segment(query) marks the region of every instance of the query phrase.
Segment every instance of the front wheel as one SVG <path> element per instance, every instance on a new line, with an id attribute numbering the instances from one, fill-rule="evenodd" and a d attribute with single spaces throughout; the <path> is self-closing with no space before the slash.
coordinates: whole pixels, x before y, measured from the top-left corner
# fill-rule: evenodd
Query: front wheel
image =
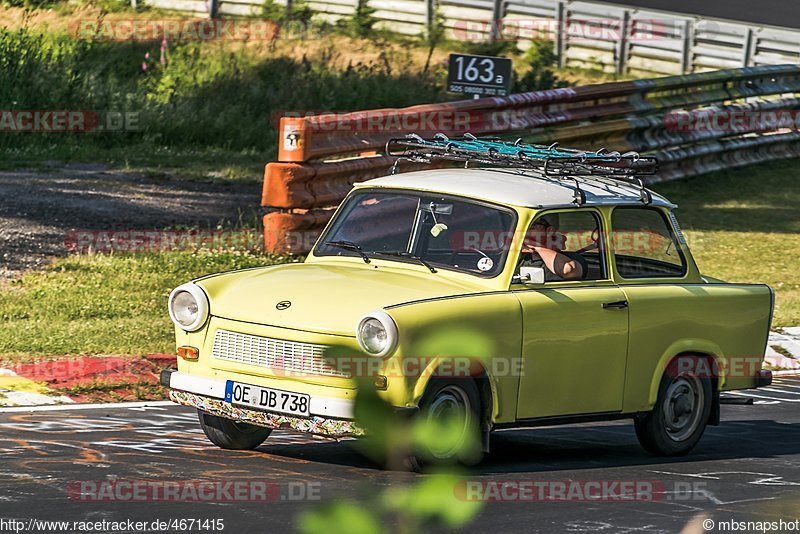
<path id="1" fill-rule="evenodd" d="M 481 408 L 479 391 L 473 379 L 445 380 L 433 380 L 420 403 L 420 413 L 416 416 L 426 419 L 431 422 L 451 428 L 441 440 L 433 440 L 420 447 L 405 459 L 404 464 L 407 469 L 419 472 L 427 465 L 445 465 L 459 463 L 463 465 L 473 465 L 479 462 L 483 456 L 480 446 L 480 418 Z"/>
<path id="2" fill-rule="evenodd" d="M 653 410 L 643 418 L 635 420 L 636 435 L 643 448 L 655 455 L 666 456 L 677 456 L 684 455 L 691 451 L 699 441 L 706 427 L 712 407 L 713 394 L 711 381 L 707 378 L 702 378 L 686 372 L 680 372 L 676 361 L 668 367 L 661 381 L 657 400 Z"/>
<path id="3" fill-rule="evenodd" d="M 198 414 L 200 425 L 208 439 L 220 448 L 234 450 L 251 450 L 256 448 L 264 442 L 271 433 L 272 429 L 258 426 L 212 415 L 198 409 Z"/>

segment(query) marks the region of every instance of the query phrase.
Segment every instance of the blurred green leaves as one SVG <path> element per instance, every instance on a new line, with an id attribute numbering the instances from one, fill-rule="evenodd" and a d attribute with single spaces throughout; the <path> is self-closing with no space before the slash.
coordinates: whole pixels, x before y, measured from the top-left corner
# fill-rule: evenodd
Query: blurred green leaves
<path id="1" fill-rule="evenodd" d="M 409 514 L 419 522 L 425 524 L 438 523 L 451 528 L 461 527 L 471 521 L 480 510 L 481 503 L 474 500 L 459 499 L 456 495 L 456 489 L 462 481 L 460 477 L 453 475 L 431 475 L 424 480 L 413 486 L 389 488 L 383 495 L 382 504 L 386 509 L 399 514 Z"/>
<path id="2" fill-rule="evenodd" d="M 459 499 L 456 494 L 456 490 L 461 480 L 457 475 L 432 475 L 415 485 L 399 485 L 391 487 L 367 502 L 341 501 L 319 507 L 301 515 L 298 522 L 299 531 L 306 534 L 324 533 L 329 534 L 370 534 L 391 531 L 418 532 L 425 527 L 440 526 L 451 528 L 464 527 L 475 518 L 481 507 L 481 503 L 473 500 Z"/>
<path id="3" fill-rule="evenodd" d="M 301 515 L 298 526 L 300 531 L 304 533 L 350 534 L 372 534 L 382 532 L 381 525 L 376 515 L 353 502 L 344 501 L 318 508 L 310 512 Z"/>
<path id="4" fill-rule="evenodd" d="M 480 510 L 482 503 L 458 498 L 457 493 L 461 478 L 450 465 L 450 471 L 429 475 L 415 484 L 404 484 L 405 477 L 398 477 L 395 484 L 377 494 L 372 487 L 364 501 L 345 500 L 327 504 L 301 514 L 298 520 L 299 531 L 309 534 L 323 532 L 327 534 L 397 532 L 417 532 L 426 527 L 435 526 L 458 528 L 467 525 Z M 413 416 L 399 413 L 379 395 L 370 376 L 359 379 L 354 415 L 357 423 L 366 430 L 368 437 L 361 440 L 358 445 L 367 456 L 383 464 L 389 469 L 402 469 L 404 457 L 427 450 L 462 446 L 461 456 L 474 452 L 479 453 L 480 444 L 475 440 L 463 439 L 463 422 L 456 419 L 441 421 L 426 417 L 424 413 Z M 341 356 L 347 354 L 346 348 L 333 351 Z"/>

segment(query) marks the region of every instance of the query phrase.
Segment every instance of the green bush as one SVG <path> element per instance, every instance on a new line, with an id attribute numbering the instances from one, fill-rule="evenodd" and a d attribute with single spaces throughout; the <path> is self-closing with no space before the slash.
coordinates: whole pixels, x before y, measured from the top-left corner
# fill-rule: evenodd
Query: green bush
<path id="1" fill-rule="evenodd" d="M 558 79 L 554 71 L 557 64 L 557 58 L 553 42 L 548 40 L 534 40 L 523 56 L 523 62 L 527 65 L 527 69 L 519 79 L 514 81 L 513 92 L 524 92 L 565 87 L 569 85 L 568 81 Z"/>
<path id="2" fill-rule="evenodd" d="M 340 30 L 342 30 L 348 35 L 358 38 L 367 38 L 373 36 L 375 32 L 374 26 L 379 20 L 373 16 L 376 10 L 368 5 L 367 0 L 358 0 L 354 14 L 351 17 L 340 19 L 337 24 Z"/>
<path id="3" fill-rule="evenodd" d="M 275 0 L 265 0 L 262 6 L 262 17 L 269 20 L 282 24 L 289 22 L 299 22 L 303 24 L 309 24 L 314 13 L 304 0 L 294 0 L 288 6 L 276 3 Z"/>

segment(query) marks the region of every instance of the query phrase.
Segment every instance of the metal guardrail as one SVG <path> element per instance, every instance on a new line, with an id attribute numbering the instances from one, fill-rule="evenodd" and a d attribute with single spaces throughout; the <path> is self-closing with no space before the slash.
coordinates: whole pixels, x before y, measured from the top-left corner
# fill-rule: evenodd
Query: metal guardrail
<path id="1" fill-rule="evenodd" d="M 640 75 L 683 74 L 705 70 L 800 62 L 800 34 L 797 30 L 755 25 L 734 21 L 575 0 L 308 0 L 307 4 L 319 19 L 331 22 L 353 15 L 361 2 L 376 10 L 372 16 L 378 20 L 377 27 L 408 35 L 418 35 L 429 31 L 437 12 L 442 18 L 447 36 L 452 39 L 475 41 L 498 39 L 517 39 L 521 48 L 527 48 L 533 39 L 552 39 L 561 66 L 593 69 L 620 74 L 632 73 Z M 262 9 L 263 0 L 130 0 L 161 8 L 217 16 L 258 16 Z M 278 6 L 294 0 L 275 0 Z"/>
<path id="2" fill-rule="evenodd" d="M 440 130 L 447 135 L 486 134 L 545 145 L 557 140 L 564 146 L 576 146 L 586 149 L 632 150 L 657 156 L 660 162 L 658 175 L 643 178 L 646 183 L 669 180 L 722 169 L 729 169 L 773 159 L 800 156 L 800 135 L 794 121 L 800 114 L 800 65 L 778 65 L 723 70 L 687 75 L 611 83 L 395 109 L 371 110 L 346 114 L 281 118 L 278 161 L 266 165 L 262 200 L 266 250 L 281 253 L 306 253 L 353 183 L 387 174 L 394 161 L 380 154 L 387 140 L 412 131 L 432 135 Z M 422 163 L 401 162 L 398 172 L 430 168 Z M 426 131 L 411 125 L 427 124 L 434 129 Z"/>

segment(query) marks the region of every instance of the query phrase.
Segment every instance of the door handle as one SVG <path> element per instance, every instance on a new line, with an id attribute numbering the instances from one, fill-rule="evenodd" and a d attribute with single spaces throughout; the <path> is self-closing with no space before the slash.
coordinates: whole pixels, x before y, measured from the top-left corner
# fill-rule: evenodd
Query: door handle
<path id="1" fill-rule="evenodd" d="M 628 307 L 628 300 L 622 300 L 620 301 L 610 302 L 601 304 L 603 309 L 622 309 Z"/>

